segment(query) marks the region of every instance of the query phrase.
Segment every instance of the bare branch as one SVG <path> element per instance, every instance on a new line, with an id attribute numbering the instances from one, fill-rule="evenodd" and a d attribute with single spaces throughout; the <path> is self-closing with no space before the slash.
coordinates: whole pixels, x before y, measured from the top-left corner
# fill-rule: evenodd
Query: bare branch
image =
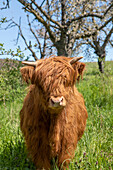
<path id="1" fill-rule="evenodd" d="M 80 20 L 84 18 L 90 17 L 94 17 L 98 18 L 103 19 L 104 17 L 110 10 L 113 6 L 113 3 L 112 3 L 105 12 L 104 15 L 97 14 L 91 13 L 93 14 L 90 13 L 82 15 L 78 17 L 72 19 L 66 23 L 66 26 L 69 27 L 72 23 L 72 22 Z M 112 18 L 113 18 L 113 17 L 112 16 Z M 108 20 L 108 22 L 109 22 L 109 21 Z"/>
<path id="2" fill-rule="evenodd" d="M 89 40 L 88 43 L 92 48 L 96 50 L 96 48 Z"/>
<path id="3" fill-rule="evenodd" d="M 0 8 L 0 10 L 6 9 L 9 8 L 9 0 L 6 0 L 7 2 L 5 6 L 5 7 Z"/>
<path id="4" fill-rule="evenodd" d="M 104 16 L 108 13 L 113 6 L 113 1 L 110 6 L 109 5 L 108 10 L 107 8 L 104 14 Z"/>
<path id="5" fill-rule="evenodd" d="M 29 16 L 27 15 L 28 24 L 30 28 L 30 30 L 34 36 L 36 40 L 37 42 L 38 40 L 39 46 L 40 48 L 41 45 L 38 38 L 33 30 L 31 26 L 31 24 L 29 20 Z"/>
<path id="6" fill-rule="evenodd" d="M 27 47 L 31 52 L 35 60 L 39 59 L 37 58 L 35 53 L 32 49 L 30 44 L 29 46 L 28 44 L 25 37 L 24 36 L 22 32 L 21 26 L 15 22 L 13 20 L 12 23 L 13 24 L 19 28 L 19 33 L 18 37 L 20 35 L 24 41 Z"/>
<path id="7" fill-rule="evenodd" d="M 46 45 L 47 35 L 47 31 L 45 31 L 44 41 L 43 48 L 43 52 L 41 54 L 41 58 L 44 58 L 46 50 Z"/>
<path id="8" fill-rule="evenodd" d="M 99 31 L 103 29 L 108 23 L 112 21 L 113 17 L 112 17 L 108 20 L 101 26 L 95 30 L 90 32 L 84 33 L 82 35 L 80 34 L 76 35 L 75 39 L 76 38 L 77 39 L 84 38 L 82 39 L 87 38 L 91 36 L 95 36 L 97 33 L 97 31 Z"/>
<path id="9" fill-rule="evenodd" d="M 61 29 L 64 28 L 60 23 L 54 20 L 50 17 L 51 16 L 47 14 L 41 7 L 42 6 L 39 6 L 34 0 L 30 0 L 33 2 L 31 3 L 35 3 L 34 4 L 40 11 L 47 19 L 58 26 L 60 30 Z"/>
<path id="10" fill-rule="evenodd" d="M 48 37 L 47 36 L 47 31 L 45 31 L 44 36 L 43 40 L 44 38 L 44 42 L 42 46 L 42 43 L 40 43 L 39 39 L 35 32 L 33 30 L 31 26 L 31 24 L 29 20 L 29 16 L 27 15 L 28 24 L 30 28 L 30 30 L 34 36 L 36 40 L 38 43 L 39 51 L 40 49 L 41 58 L 44 58 L 47 46 L 46 45 L 46 41 Z"/>
<path id="11" fill-rule="evenodd" d="M 112 33 L 113 33 L 113 25 L 112 27 L 105 39 L 103 44 L 102 47 L 104 50 L 110 38 Z"/>
<path id="12" fill-rule="evenodd" d="M 98 30 L 102 30 L 105 26 L 106 27 L 107 24 L 113 20 L 113 16 L 109 19 L 101 26 L 100 27 Z"/>
<path id="13" fill-rule="evenodd" d="M 50 25 L 48 25 L 46 21 L 42 18 L 38 12 L 34 9 L 33 8 L 31 4 L 26 2 L 25 0 L 17 0 L 22 4 L 23 4 L 25 9 L 29 12 L 33 14 L 38 20 L 40 22 L 44 25 L 48 32 L 51 40 L 52 40 L 53 44 L 55 41 L 55 35 L 51 29 L 50 30 Z M 39 8 L 41 8 L 40 6 Z"/>
<path id="14" fill-rule="evenodd" d="M 40 6 L 41 8 L 43 4 L 44 4 L 45 0 L 43 0 L 43 1 Z"/>
<path id="15" fill-rule="evenodd" d="M 113 47 L 113 44 L 110 40 L 109 42 L 112 47 Z"/>
<path id="16" fill-rule="evenodd" d="M 102 19 L 103 17 L 101 15 L 97 14 L 93 14 L 87 13 L 89 14 L 85 14 L 78 17 L 74 18 L 66 23 L 66 26 L 69 27 L 70 25 L 71 23 L 72 25 L 72 22 L 80 20 L 87 17 L 96 17 Z"/>

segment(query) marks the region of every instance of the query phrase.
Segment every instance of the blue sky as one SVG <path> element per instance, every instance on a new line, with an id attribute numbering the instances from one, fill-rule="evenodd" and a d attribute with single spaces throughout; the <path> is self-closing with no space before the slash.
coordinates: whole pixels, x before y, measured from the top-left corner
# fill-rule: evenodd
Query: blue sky
<path id="1" fill-rule="evenodd" d="M 25 35 L 30 41 L 31 37 L 29 34 L 27 26 L 26 28 L 27 23 L 25 14 L 23 10 L 22 9 L 22 5 L 16 0 L 10 2 L 10 8 L 5 10 L 1 10 L 0 12 L 0 16 L 1 18 L 3 17 L 7 17 L 7 19 L 13 18 L 14 21 L 18 23 L 19 21 L 20 15 L 22 18 L 22 24 Z M 6 30 L 4 30 L 0 29 L 0 43 L 4 43 L 4 46 L 6 50 L 7 50 L 11 49 L 15 51 L 18 46 L 20 46 L 22 50 L 26 47 L 25 46 L 24 41 L 20 38 L 18 43 L 19 44 L 15 45 L 16 43 L 15 39 L 16 39 L 18 34 L 18 30 L 17 27 L 13 27 L 13 28 Z M 113 47 L 109 48 L 108 49 L 106 60 L 113 60 Z M 31 54 L 28 49 L 27 51 L 24 52 L 26 57 L 27 56 L 30 54 Z M 38 55 L 40 58 L 40 53 Z M 3 56 L 1 56 L 0 57 L 1 58 L 3 58 Z M 4 56 L 4 57 L 8 57 L 6 56 Z M 31 57 L 30 59 L 32 59 Z"/>
<path id="2" fill-rule="evenodd" d="M 16 49 L 19 45 L 23 51 L 25 47 L 25 43 L 24 42 L 20 37 L 18 43 L 16 46 L 16 41 L 18 33 L 18 29 L 17 27 L 13 27 L 13 28 L 5 30 L 1 29 L 0 30 L 0 43 L 4 43 L 4 46 L 6 50 L 12 49 L 12 50 L 16 51 Z M 10 7 L 11 8 L 0 11 L 0 16 L 1 18 L 6 17 L 7 17 L 7 19 L 13 18 L 14 21 L 18 23 L 19 23 L 19 18 L 22 17 L 22 22 L 23 28 L 24 30 L 28 29 L 26 27 L 27 22 L 26 21 L 26 17 L 24 11 L 22 10 L 22 6 L 19 2 L 14 0 L 10 2 Z M 29 50 L 25 51 L 25 54 L 26 56 L 30 54 Z M 1 56 L 0 57 L 1 59 L 3 56 Z M 5 57 L 6 57 L 8 56 L 4 56 Z"/>

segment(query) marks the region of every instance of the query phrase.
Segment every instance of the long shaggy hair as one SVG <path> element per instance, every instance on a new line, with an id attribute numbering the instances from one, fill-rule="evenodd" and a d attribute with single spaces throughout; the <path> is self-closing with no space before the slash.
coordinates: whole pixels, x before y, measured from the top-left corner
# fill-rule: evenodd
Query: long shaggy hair
<path id="1" fill-rule="evenodd" d="M 77 68 L 73 68 L 71 64 L 67 61 L 66 57 L 52 57 L 54 58 L 43 59 L 39 60 L 36 65 L 36 68 L 29 66 L 22 68 L 22 76 L 24 76 L 24 80 L 26 81 L 25 77 L 29 78 L 31 82 L 30 89 L 27 95 L 24 100 L 23 108 L 20 112 L 20 121 L 21 129 L 25 138 L 27 148 L 31 157 L 37 168 L 42 169 L 51 169 L 51 162 L 54 158 L 59 168 L 63 167 L 67 167 L 70 161 L 74 157 L 74 153 L 78 142 L 82 136 L 84 132 L 86 124 L 86 120 L 88 116 L 82 95 L 76 89 L 74 84 L 77 78 Z M 55 99 L 59 97 L 59 98 L 63 97 L 67 105 L 60 107 L 50 107 L 49 101 L 52 95 Z"/>
<path id="2" fill-rule="evenodd" d="M 83 81 L 83 76 L 85 69 L 86 66 L 85 63 L 79 62 L 77 62 L 77 68 L 78 72 L 77 81 L 79 84 L 80 78 L 80 76 Z M 75 67 L 75 66 L 74 65 L 74 67 Z"/>

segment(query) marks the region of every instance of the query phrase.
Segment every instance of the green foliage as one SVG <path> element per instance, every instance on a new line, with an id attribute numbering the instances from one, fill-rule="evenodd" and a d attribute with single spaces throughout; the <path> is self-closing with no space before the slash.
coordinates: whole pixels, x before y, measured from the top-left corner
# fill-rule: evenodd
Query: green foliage
<path id="1" fill-rule="evenodd" d="M 87 127 L 84 134 L 82 138 L 78 143 L 74 158 L 71 162 L 69 168 L 71 170 L 77 169 L 86 170 L 112 170 L 113 166 L 113 150 L 112 152 L 113 144 L 113 135 L 112 131 L 113 123 L 113 101 L 112 103 L 113 97 L 113 70 L 111 69 L 113 66 L 113 62 L 107 62 L 106 67 L 106 75 L 100 75 L 96 69 L 98 66 L 94 63 L 87 63 L 86 71 L 84 74 L 84 80 L 80 82 L 77 86 L 78 90 L 83 94 L 85 101 L 88 113 Z M 5 85 L 8 87 L 5 89 L 0 89 L 0 90 L 5 92 L 5 90 L 9 92 L 9 98 L 6 98 L 8 102 L 3 105 L 3 100 L 1 101 L 0 120 L 0 169 L 11 169 L 24 170 L 35 169 L 35 167 L 28 156 L 24 143 L 24 139 L 23 138 L 20 130 L 19 119 L 19 111 L 21 110 L 24 96 L 23 95 L 26 87 L 22 85 L 19 72 L 20 65 L 17 70 L 12 70 L 10 74 L 9 71 L 4 72 L 9 68 L 7 67 L 1 72 L 11 76 L 9 79 L 7 76 L 8 82 L 6 79 Z M 58 169 L 53 159 L 53 163 L 52 166 L 54 170 Z M 19 93 L 16 89 L 20 89 L 21 92 Z M 15 89 L 15 90 L 12 94 L 12 89 Z M 2 80 L 2 85 L 4 82 Z"/>
<path id="2" fill-rule="evenodd" d="M 7 18 L 5 17 L 1 18 L 0 19 L 0 29 L 1 27 L 2 24 L 7 22 Z M 1 46 L 1 42 L 0 44 Z"/>
<path id="3" fill-rule="evenodd" d="M 15 60 L 11 60 L 7 59 L 5 60 L 1 60 L 1 64 L 0 77 L 0 92 L 1 90 L 0 97 L 0 102 L 3 102 L 4 100 L 4 104 L 6 101 L 11 101 L 15 100 L 15 95 L 18 99 L 24 92 L 23 84 L 21 79 L 20 72 L 21 62 Z"/>
<path id="4" fill-rule="evenodd" d="M 19 59 L 23 59 L 25 57 L 23 51 L 22 53 L 21 49 L 19 45 L 17 49 L 16 47 L 16 52 L 12 50 L 11 49 L 7 50 L 4 48 L 4 44 L 2 43 L 0 43 L 0 55 L 9 55 L 13 57 L 18 56 Z"/>

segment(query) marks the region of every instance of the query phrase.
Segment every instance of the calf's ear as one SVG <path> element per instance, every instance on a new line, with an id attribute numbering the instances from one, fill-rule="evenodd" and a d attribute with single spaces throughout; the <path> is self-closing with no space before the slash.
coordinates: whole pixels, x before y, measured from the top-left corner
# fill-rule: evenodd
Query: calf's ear
<path id="1" fill-rule="evenodd" d="M 78 72 L 78 70 L 80 66 L 80 62 L 78 62 L 79 60 L 83 58 L 84 57 L 75 57 L 70 60 L 70 64 L 71 64 L 74 70 Z"/>
<path id="2" fill-rule="evenodd" d="M 77 77 L 76 78 L 79 83 L 80 77 L 81 75 L 81 79 L 83 79 L 83 75 L 85 68 L 85 63 L 79 62 L 75 62 L 77 63 L 72 64 L 72 66 L 74 69 L 76 73 Z"/>
<path id="3" fill-rule="evenodd" d="M 81 62 L 78 62 L 79 60 L 83 58 L 84 57 L 75 57 L 71 59 L 70 62 L 70 63 L 75 71 L 75 81 L 78 80 L 83 71 L 85 67 L 85 65 L 83 62 L 83 67 L 84 65 L 83 69 L 82 66 Z"/>
<path id="4" fill-rule="evenodd" d="M 24 66 L 26 67 L 22 67 L 20 70 L 23 80 L 28 84 L 31 82 L 32 78 L 35 68 L 36 67 L 30 66 Z"/>

